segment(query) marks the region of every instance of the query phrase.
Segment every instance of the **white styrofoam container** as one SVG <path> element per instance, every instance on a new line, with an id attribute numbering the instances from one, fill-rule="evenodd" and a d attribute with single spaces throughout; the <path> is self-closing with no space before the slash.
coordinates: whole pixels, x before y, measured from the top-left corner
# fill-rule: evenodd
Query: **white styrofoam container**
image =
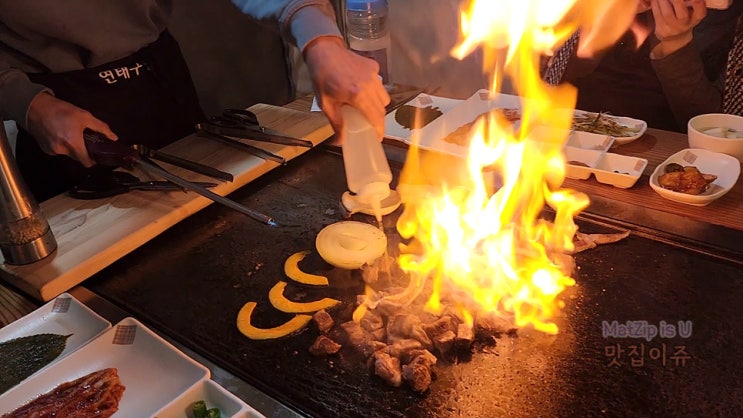
<path id="1" fill-rule="evenodd" d="M 115 416 L 120 417 L 148 417 L 178 397 L 200 381 L 209 377 L 209 372 L 207 368 L 186 355 L 133 318 L 126 318 L 105 333 L 60 361 L 46 368 L 0 396 L 0 415 L 8 413 L 41 395 L 50 392 L 60 384 L 71 381 L 93 372 L 107 368 L 116 368 L 122 385 L 126 387 Z"/>
<path id="2" fill-rule="evenodd" d="M 55 359 L 36 373 L 58 362 L 111 328 L 111 324 L 68 293 L 63 293 L 30 313 L 0 329 L 0 343 L 17 338 L 46 333 L 62 335 L 68 335 L 64 351 Z M 0 364 L 4 363 L 4 359 L 0 358 Z"/>
<path id="3" fill-rule="evenodd" d="M 567 146 L 565 147 L 566 167 L 566 177 L 573 179 L 579 179 L 584 180 L 590 177 L 594 169 L 598 164 L 605 152 Z"/>
<path id="4" fill-rule="evenodd" d="M 593 171 L 598 182 L 611 185 L 620 188 L 630 188 L 635 184 L 642 174 L 649 162 L 645 159 L 610 153 L 606 153 Z"/>

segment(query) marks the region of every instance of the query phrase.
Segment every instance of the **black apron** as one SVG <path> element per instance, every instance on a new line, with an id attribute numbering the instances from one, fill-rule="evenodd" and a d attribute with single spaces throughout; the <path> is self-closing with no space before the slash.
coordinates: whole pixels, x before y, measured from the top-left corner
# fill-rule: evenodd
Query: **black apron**
<path id="1" fill-rule="evenodd" d="M 155 42 L 128 57 L 93 68 L 61 73 L 27 74 L 32 82 L 50 87 L 57 98 L 67 101 L 87 111 L 108 124 L 119 137 L 119 141 L 128 144 L 144 144 L 154 148 L 159 148 L 194 132 L 196 123 L 205 120 L 189 71 L 177 41 L 165 30 Z M 61 193 L 82 181 L 93 172 L 106 169 L 101 167 L 86 169 L 78 162 L 66 156 L 51 156 L 44 153 L 30 134 L 24 130 L 19 130 L 16 148 L 16 157 L 20 171 L 37 201 L 42 201 Z"/>

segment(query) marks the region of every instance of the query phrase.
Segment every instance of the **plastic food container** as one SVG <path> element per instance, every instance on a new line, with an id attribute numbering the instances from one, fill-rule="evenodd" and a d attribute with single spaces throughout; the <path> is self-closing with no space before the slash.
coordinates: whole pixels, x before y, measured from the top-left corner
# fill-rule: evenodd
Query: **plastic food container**
<path id="1" fill-rule="evenodd" d="M 608 184 L 620 188 L 629 188 L 635 185 L 649 162 L 645 159 L 627 156 L 591 149 L 587 149 L 565 146 L 566 162 L 566 177 L 573 179 L 587 180 L 593 173 L 599 183 Z M 610 141 L 607 146 L 612 146 Z"/>
<path id="2" fill-rule="evenodd" d="M 567 146 L 565 147 L 566 167 L 566 177 L 573 179 L 579 179 L 584 180 L 589 178 L 603 156 L 605 152 L 568 146 Z"/>
<path id="3" fill-rule="evenodd" d="M 588 132 L 578 131 L 573 131 L 570 136 L 566 145 L 571 147 L 601 151 L 606 151 L 615 143 L 615 138 L 606 135 L 602 135 Z"/>
<path id="4" fill-rule="evenodd" d="M 642 174 L 649 162 L 645 159 L 633 157 L 610 153 L 606 153 L 596 167 L 593 172 L 596 178 L 600 183 L 609 184 L 619 188 L 630 188 L 635 184 Z"/>

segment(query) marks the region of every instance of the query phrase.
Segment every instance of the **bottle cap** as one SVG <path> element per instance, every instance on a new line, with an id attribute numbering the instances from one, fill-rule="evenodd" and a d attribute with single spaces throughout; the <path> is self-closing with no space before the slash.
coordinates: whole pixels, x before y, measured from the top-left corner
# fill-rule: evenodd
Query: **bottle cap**
<path id="1" fill-rule="evenodd" d="M 387 0 L 346 0 L 346 6 L 347 10 L 360 11 L 372 11 L 376 10 L 385 9 L 389 6 Z"/>
<path id="2" fill-rule="evenodd" d="M 367 184 L 362 187 L 356 195 L 359 202 L 366 204 L 371 204 L 372 199 L 376 199 L 380 202 L 389 196 L 391 192 L 389 184 L 382 182 L 373 182 Z"/>

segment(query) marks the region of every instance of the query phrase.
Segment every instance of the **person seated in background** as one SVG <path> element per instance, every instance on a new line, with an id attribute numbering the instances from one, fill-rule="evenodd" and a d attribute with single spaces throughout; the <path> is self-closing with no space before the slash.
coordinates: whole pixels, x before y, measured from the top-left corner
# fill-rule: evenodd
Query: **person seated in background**
<path id="1" fill-rule="evenodd" d="M 130 143 L 139 143 L 158 148 L 194 132 L 194 125 L 205 119 L 188 69 L 177 42 L 167 30 L 173 6 L 173 0 L 131 0 L 107 2 L 35 0 L 27 1 L 0 0 L 0 117 L 18 122 L 19 129 L 16 145 L 16 157 L 21 173 L 38 202 L 63 192 L 84 179 L 94 164 L 87 152 L 83 138 L 84 129 L 99 131 L 112 140 L 121 139 Z M 278 25 L 283 36 L 300 49 L 308 66 L 319 103 L 336 131 L 342 131 L 341 105 L 349 104 L 359 109 L 377 128 L 381 139 L 388 95 L 377 75 L 377 63 L 349 51 L 336 25 L 333 9 L 328 1 L 293 0 L 233 1 L 243 12 Z"/>
<path id="2" fill-rule="evenodd" d="M 614 46 L 594 57 L 580 58 L 575 54 L 579 33 L 574 34 L 550 59 L 543 74 L 546 81 L 552 84 L 567 82 L 578 87 L 577 109 L 632 117 L 646 121 L 650 127 L 681 132 L 685 132 L 688 120 L 695 115 L 706 113 L 735 112 L 734 103 L 740 100 L 740 91 L 741 63 L 740 59 L 727 59 L 736 51 L 732 48 L 736 32 L 736 26 L 743 10 L 743 1 L 737 0 L 726 10 L 707 10 L 704 0 L 638 0 L 638 11 L 632 27 Z M 738 24 L 737 44 L 741 42 L 740 25 Z"/>

